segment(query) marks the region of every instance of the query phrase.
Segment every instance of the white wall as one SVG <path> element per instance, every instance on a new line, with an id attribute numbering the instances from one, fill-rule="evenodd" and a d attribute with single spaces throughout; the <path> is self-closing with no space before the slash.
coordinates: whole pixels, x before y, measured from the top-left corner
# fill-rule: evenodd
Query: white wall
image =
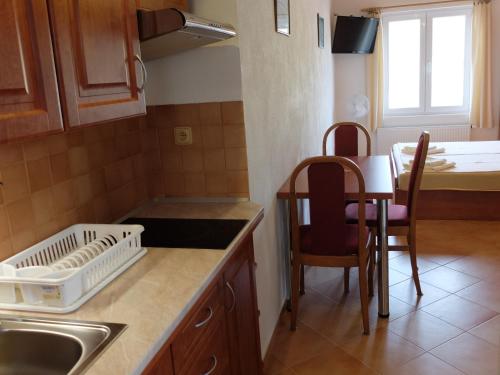
<path id="1" fill-rule="evenodd" d="M 238 44 L 240 39 L 236 37 L 231 39 L 155 60 L 146 63 L 149 79 L 146 88 L 146 100 L 148 105 L 175 104 L 232 101 L 242 99 L 240 59 Z M 238 20 L 237 19 L 236 0 L 190 0 L 190 12 L 198 16 L 224 23 L 231 24 L 237 29 Z"/>
<path id="2" fill-rule="evenodd" d="M 335 104 L 336 108 L 335 121 L 340 121 L 352 119 L 348 109 L 347 104 L 351 96 L 358 93 L 367 94 L 365 84 L 366 56 L 360 55 L 348 55 L 334 54 L 335 68 L 335 89 L 336 97 Z M 497 1 L 493 1 L 493 28 L 492 32 L 493 38 L 493 82 L 494 123 L 499 125 L 500 111 L 500 3 Z M 367 15 L 361 13 L 361 9 L 376 6 L 399 5 L 415 3 L 415 0 L 386 0 L 382 1 L 366 0 L 332 0 L 333 11 L 337 14 L 342 15 Z M 498 128 L 496 129 L 473 129 L 472 137 L 476 140 L 483 139 L 498 139 Z M 368 120 L 363 118 L 360 122 L 366 125 Z"/>
<path id="3" fill-rule="evenodd" d="M 305 157 L 321 154 L 321 142 L 324 131 L 333 121 L 333 60 L 331 52 L 330 26 L 331 0 L 301 0 L 291 1 L 291 25 L 292 35 L 288 37 L 275 33 L 274 0 L 238 0 L 242 77 L 251 200 L 265 207 L 265 219 L 258 227 L 254 236 L 257 264 L 257 283 L 259 306 L 261 313 L 260 324 L 263 353 L 265 353 L 278 318 L 284 301 L 283 284 L 283 242 L 289 234 L 283 228 L 276 198 L 276 192 L 298 163 Z M 319 49 L 317 45 L 317 12 L 325 18 L 325 49 Z"/>

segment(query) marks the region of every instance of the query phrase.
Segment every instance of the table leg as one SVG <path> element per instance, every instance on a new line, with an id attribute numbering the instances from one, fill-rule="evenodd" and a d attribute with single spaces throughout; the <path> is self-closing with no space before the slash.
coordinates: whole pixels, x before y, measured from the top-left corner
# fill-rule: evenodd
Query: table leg
<path id="1" fill-rule="evenodd" d="M 378 255 L 377 259 L 378 287 L 378 300 L 379 304 L 378 311 L 379 316 L 385 318 L 389 317 L 389 278 L 388 255 L 388 241 L 387 230 L 388 208 L 388 201 L 384 199 L 379 199 L 377 202 L 377 216 L 378 228 L 377 245 Z"/>

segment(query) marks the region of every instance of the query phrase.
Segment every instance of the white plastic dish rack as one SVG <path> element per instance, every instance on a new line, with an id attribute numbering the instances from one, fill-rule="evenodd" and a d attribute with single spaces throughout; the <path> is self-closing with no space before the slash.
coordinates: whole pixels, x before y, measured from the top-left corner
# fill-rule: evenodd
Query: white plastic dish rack
<path id="1" fill-rule="evenodd" d="M 141 247 L 141 234 L 145 228 L 139 225 L 76 224 L 0 263 L 0 289 L 0 309 L 58 313 L 67 313 L 75 310 L 91 298 L 115 278 L 146 254 L 146 249 Z"/>

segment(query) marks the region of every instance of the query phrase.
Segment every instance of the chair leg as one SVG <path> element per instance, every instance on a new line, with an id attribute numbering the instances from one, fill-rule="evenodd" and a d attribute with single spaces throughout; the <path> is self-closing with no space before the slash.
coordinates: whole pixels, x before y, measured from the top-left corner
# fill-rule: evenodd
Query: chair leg
<path id="1" fill-rule="evenodd" d="M 407 237 L 409 248 L 410 257 L 412 269 L 412 274 L 417 293 L 417 295 L 421 296 L 423 295 L 420 284 L 418 271 L 416 251 L 416 240 L 415 236 L 411 233 L 409 233 Z"/>
<path id="2" fill-rule="evenodd" d="M 300 270 L 301 266 L 300 263 L 296 262 L 297 263 L 292 265 L 291 301 L 291 314 L 290 331 L 296 331 L 296 326 L 298 311 L 299 294 L 300 282 Z"/>
<path id="3" fill-rule="evenodd" d="M 349 267 L 345 267 L 344 270 L 344 292 L 345 294 L 349 293 L 350 275 L 350 269 Z"/>
<path id="4" fill-rule="evenodd" d="M 300 295 L 304 295 L 305 293 L 305 279 L 304 270 L 304 266 L 305 265 L 301 264 L 300 269 Z"/>
<path id="5" fill-rule="evenodd" d="M 364 335 L 369 335 L 370 331 L 369 325 L 369 321 L 368 306 L 369 302 L 368 298 L 367 281 L 366 269 L 361 266 L 364 262 L 365 265 L 367 263 L 362 261 L 359 268 L 359 283 L 360 293 L 361 305 L 363 325 L 364 330 L 363 331 Z"/>

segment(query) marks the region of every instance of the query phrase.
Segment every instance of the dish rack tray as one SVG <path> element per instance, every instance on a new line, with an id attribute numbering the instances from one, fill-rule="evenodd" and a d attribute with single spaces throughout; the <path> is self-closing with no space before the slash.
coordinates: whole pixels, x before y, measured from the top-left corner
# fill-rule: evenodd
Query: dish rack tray
<path id="1" fill-rule="evenodd" d="M 75 310 L 91 298 L 114 279 L 146 254 L 146 249 L 141 247 L 141 234 L 145 229 L 140 225 L 76 224 L 0 263 L 0 267 L 11 272 L 0 274 L 0 309 L 58 313 L 67 313 Z"/>

